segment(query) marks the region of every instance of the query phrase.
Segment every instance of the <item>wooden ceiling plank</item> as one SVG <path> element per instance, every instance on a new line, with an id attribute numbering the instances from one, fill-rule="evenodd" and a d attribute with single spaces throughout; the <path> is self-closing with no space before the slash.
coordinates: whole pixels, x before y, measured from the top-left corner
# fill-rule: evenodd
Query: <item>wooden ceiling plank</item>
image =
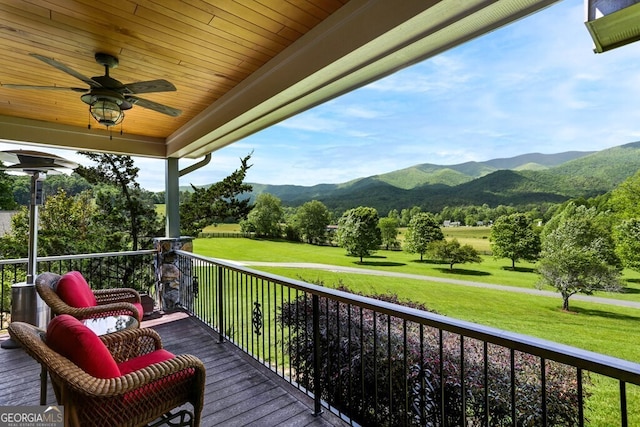
<path id="1" fill-rule="evenodd" d="M 157 64 L 158 67 L 166 66 L 166 60 L 171 59 L 171 67 L 166 69 L 175 70 L 181 79 L 190 80 L 190 76 L 201 76 L 206 79 L 210 79 L 210 81 L 218 83 L 230 88 L 236 85 L 241 79 L 236 81 L 222 72 L 229 73 L 236 72 L 239 70 L 224 69 L 221 65 L 190 58 L 190 62 L 185 61 L 184 57 L 172 56 L 168 51 L 166 56 L 154 55 L 149 55 L 149 52 L 133 46 L 126 46 L 123 50 L 123 54 L 129 58 L 138 59 L 140 62 L 145 61 L 148 63 Z M 251 72 L 245 72 L 244 77 L 248 76 Z M 212 70 L 214 64 L 218 70 Z M 178 61 L 174 67 L 174 61 Z"/>
<path id="2" fill-rule="evenodd" d="M 190 22 L 186 17 L 178 15 L 166 15 L 160 12 L 143 7 L 139 7 L 136 12 L 136 16 L 163 26 L 167 29 L 166 32 L 176 37 L 187 38 L 204 46 L 212 44 L 234 51 L 239 55 L 251 57 L 257 60 L 266 62 L 278 52 L 268 49 L 259 44 L 219 30 L 213 26 L 199 23 L 195 21 Z"/>
<path id="3" fill-rule="evenodd" d="M 42 6 L 41 2 L 33 3 L 29 1 L 19 0 L 12 0 L 8 1 L 4 0 L 2 1 L 9 6 L 22 10 L 30 14 L 42 17 L 42 18 L 49 19 L 50 15 L 50 9 Z"/>
<path id="4" fill-rule="evenodd" d="M 247 57 L 247 49 L 239 49 L 239 45 L 217 37 L 213 40 L 209 37 L 201 38 L 190 36 L 188 31 L 178 31 L 173 28 L 173 21 L 163 18 L 164 26 L 160 26 L 154 19 L 145 19 L 141 16 L 146 15 L 149 9 L 138 7 L 134 16 L 117 10 L 111 10 L 108 4 L 91 0 L 79 0 L 79 2 L 89 4 L 98 9 L 110 13 L 110 19 L 102 21 L 92 21 L 105 34 L 118 33 L 126 34 L 135 39 L 143 40 L 150 43 L 175 45 L 187 52 L 195 50 L 206 51 L 209 55 L 213 51 L 229 58 L 229 62 L 233 64 L 232 58 L 242 61 L 253 61 L 252 57 Z M 83 22 L 76 22 L 75 28 L 86 28 Z M 254 60 L 257 65 L 262 64 L 263 59 Z"/>
<path id="5" fill-rule="evenodd" d="M 228 62 L 229 57 L 224 55 L 217 55 L 204 48 L 199 48 L 190 43 L 177 40 L 170 41 L 152 40 L 156 44 L 148 43 L 144 40 L 123 36 L 121 46 L 135 46 L 143 50 L 148 51 L 162 55 L 172 55 L 177 58 L 196 57 L 203 59 L 203 64 L 210 68 L 216 63 L 225 68 L 220 68 L 220 71 L 235 77 L 242 76 L 238 79 L 244 78 L 250 70 L 249 70 L 239 62 L 233 65 Z M 255 64 L 252 69 L 256 69 Z M 213 72 L 218 70 L 211 70 Z"/>
<path id="6" fill-rule="evenodd" d="M 208 25 L 214 17 L 214 13 L 203 9 L 195 7 L 187 2 L 180 0 L 138 0 L 138 4 L 153 10 L 158 10 L 158 8 L 166 9 L 169 16 L 174 15 L 183 15 L 188 18 L 206 25 Z"/>
<path id="7" fill-rule="evenodd" d="M 321 21 L 331 14 L 331 13 L 316 4 L 316 2 L 312 2 L 305 0 L 287 0 L 288 4 L 289 3 L 298 9 L 303 10 L 317 19 Z"/>
<path id="8" fill-rule="evenodd" d="M 264 39 L 270 40 L 282 46 L 288 46 L 301 35 L 299 33 L 296 38 L 288 39 L 279 35 L 283 25 L 275 21 L 268 19 L 262 15 L 253 14 L 253 12 L 245 8 L 243 13 L 237 10 L 241 6 L 231 2 L 221 4 L 224 8 L 218 6 L 201 0 L 181 0 L 185 3 L 188 3 L 197 8 L 213 13 L 215 20 L 222 20 L 225 24 L 215 23 L 228 32 L 232 25 L 235 28 L 242 28 L 255 34 Z M 258 21 L 251 20 L 251 14 L 258 16 Z"/>
<path id="9" fill-rule="evenodd" d="M 46 50 L 41 52 L 47 56 L 52 56 L 52 52 L 60 52 L 62 56 L 67 55 L 73 58 L 72 61 L 79 61 L 74 65 L 78 67 L 84 67 L 88 64 L 76 58 L 93 57 L 96 35 L 91 35 L 77 34 L 70 38 L 69 28 L 53 20 L 45 19 L 31 15 L 26 12 L 0 4 L 0 10 L 3 16 L 5 25 L 11 26 L 12 30 L 0 33 L 0 37 L 5 37 L 17 40 L 25 44 L 30 44 L 40 50 Z M 109 40 L 106 46 L 113 46 Z M 89 71 L 80 69 L 83 73 Z M 73 66 L 73 62 L 66 65 Z"/>
<path id="10" fill-rule="evenodd" d="M 163 49 L 175 49 L 185 54 L 198 53 L 204 56 L 208 56 L 216 52 L 220 53 L 219 58 L 232 65 L 247 61 L 247 57 L 228 49 L 198 40 L 185 40 L 183 36 L 174 31 L 173 34 L 181 37 L 168 37 L 167 31 L 159 30 L 156 23 L 116 10 L 111 11 L 108 5 L 91 1 L 86 2 L 94 8 L 103 8 L 97 16 L 109 13 L 109 19 L 98 19 L 61 8 L 54 12 L 54 19 L 58 22 L 65 25 L 70 34 L 79 32 L 92 35 L 93 39 L 101 40 L 105 39 L 119 41 L 121 46 L 129 44 L 140 44 L 143 48 L 159 51 Z M 50 0 L 54 3 L 59 0 Z M 84 0 L 77 3 L 85 3 Z"/>
<path id="11" fill-rule="evenodd" d="M 59 86 L 80 87 L 84 87 L 86 84 L 65 73 L 54 68 L 28 55 L 29 52 L 41 53 L 51 56 L 53 52 L 42 50 L 42 45 L 37 43 L 33 43 L 33 49 L 23 53 L 24 46 L 19 39 L 4 38 L 3 45 L 8 49 L 13 49 L 15 45 L 17 55 L 13 60 L 14 64 L 8 66 L 16 69 L 20 75 L 27 77 L 38 78 L 38 81 L 27 81 L 26 84 L 40 84 L 38 85 L 48 84 L 53 85 L 55 79 L 55 84 Z M 0 71 L 0 78 L 5 75 L 5 69 Z M 65 63 L 75 69 L 81 70 L 71 64 Z"/>
<path id="12" fill-rule="evenodd" d="M 265 32 L 260 27 L 254 26 L 255 31 L 248 29 L 244 26 L 240 26 L 220 16 L 215 16 L 210 25 L 211 27 L 228 34 L 236 34 L 241 37 L 249 43 L 259 46 L 262 46 L 274 55 L 281 51 L 291 44 L 291 41 L 286 40 L 277 34 L 270 33 L 269 38 L 262 35 Z"/>
<path id="13" fill-rule="evenodd" d="M 199 7 L 213 11 L 216 16 L 220 16 L 232 22 L 238 21 L 238 25 L 241 26 L 240 22 L 245 21 L 251 26 L 257 26 L 263 29 L 268 33 L 273 34 L 278 34 L 284 25 L 282 22 L 270 18 L 246 6 L 235 1 L 227 1 L 223 3 L 216 0 L 183 0 Z M 298 33 L 296 39 L 302 35 L 304 33 Z M 296 40 L 290 38 L 290 42 Z"/>
<path id="14" fill-rule="evenodd" d="M 348 0 L 304 0 L 313 4 L 317 7 L 325 11 L 328 15 L 334 12 L 348 2 Z"/>
<path id="15" fill-rule="evenodd" d="M 285 0 L 279 0 L 275 1 L 269 0 L 235 0 L 253 9 L 257 12 L 277 21 L 281 22 L 286 26 L 291 28 L 304 34 L 320 22 L 318 19 L 311 14 L 293 5 Z"/>

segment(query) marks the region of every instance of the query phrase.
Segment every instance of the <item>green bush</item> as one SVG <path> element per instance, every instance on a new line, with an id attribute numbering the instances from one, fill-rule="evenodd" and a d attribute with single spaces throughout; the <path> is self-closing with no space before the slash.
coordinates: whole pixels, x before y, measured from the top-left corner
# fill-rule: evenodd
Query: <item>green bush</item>
<path id="1" fill-rule="evenodd" d="M 323 400 L 362 425 L 478 426 L 483 425 L 500 426 L 512 425 L 511 396 L 511 351 L 493 344 L 486 347 L 487 395 L 488 403 L 485 407 L 485 347 L 482 342 L 457 335 L 389 316 L 324 298 L 319 299 L 320 334 L 320 375 Z M 312 390 L 314 360 L 312 298 L 306 294 L 283 305 L 280 320 L 290 331 L 286 344 L 294 372 L 295 381 Z M 513 359 L 515 371 L 516 426 L 543 425 L 540 358 L 516 352 Z M 548 425 L 571 426 L 578 424 L 578 401 L 575 369 L 546 361 L 546 404 Z M 393 303 L 399 302 L 395 294 L 375 297 Z M 463 421 L 463 399 L 466 410 L 466 425 Z M 440 360 L 440 343 L 442 343 L 442 364 Z M 408 304 L 419 310 L 426 307 Z"/>

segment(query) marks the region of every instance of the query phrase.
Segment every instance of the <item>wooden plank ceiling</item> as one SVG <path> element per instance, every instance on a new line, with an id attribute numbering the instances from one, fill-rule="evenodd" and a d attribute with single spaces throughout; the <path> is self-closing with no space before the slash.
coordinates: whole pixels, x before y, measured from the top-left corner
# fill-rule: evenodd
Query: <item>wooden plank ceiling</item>
<path id="1" fill-rule="evenodd" d="M 0 0 L 0 83 L 44 86 L 87 87 L 86 83 L 29 55 L 33 53 L 49 57 L 88 77 L 104 75 L 105 69 L 93 59 L 98 51 L 118 57 L 120 63 L 109 75 L 125 84 L 163 78 L 174 84 L 178 91 L 140 94 L 141 98 L 182 110 L 182 114 L 175 118 L 138 106 L 126 111 L 122 126 L 114 126 L 111 140 L 105 129 L 90 118 L 88 106 L 79 99 L 81 94 L 73 91 L 19 89 L 0 86 L 0 140 L 14 141 L 160 157 L 199 157 L 303 110 L 387 74 L 400 67 L 425 58 L 551 4 L 554 0 L 506 0 L 499 2 L 484 0 L 401 0 L 135 0 Z"/>

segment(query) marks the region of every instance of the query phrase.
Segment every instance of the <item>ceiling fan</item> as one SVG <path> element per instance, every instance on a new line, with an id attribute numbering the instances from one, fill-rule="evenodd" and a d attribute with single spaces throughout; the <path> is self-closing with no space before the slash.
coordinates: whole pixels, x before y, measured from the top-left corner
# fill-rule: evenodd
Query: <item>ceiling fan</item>
<path id="1" fill-rule="evenodd" d="M 134 94 L 171 91 L 176 91 L 175 85 L 163 79 L 123 84 L 109 75 L 109 70 L 118 66 L 119 62 L 117 58 L 105 53 L 95 53 L 95 61 L 104 67 L 105 71 L 104 75 L 89 78 L 63 64 L 51 58 L 34 53 L 30 53 L 29 55 L 46 63 L 86 83 L 89 88 L 71 87 L 45 86 L 10 84 L 2 84 L 3 87 L 19 89 L 60 90 L 72 91 L 83 93 L 80 98 L 83 102 L 89 105 L 90 113 L 99 123 L 109 127 L 120 123 L 124 117 L 124 110 L 130 109 L 136 105 L 174 117 L 181 115 L 180 110 L 161 104 L 134 96 Z"/>

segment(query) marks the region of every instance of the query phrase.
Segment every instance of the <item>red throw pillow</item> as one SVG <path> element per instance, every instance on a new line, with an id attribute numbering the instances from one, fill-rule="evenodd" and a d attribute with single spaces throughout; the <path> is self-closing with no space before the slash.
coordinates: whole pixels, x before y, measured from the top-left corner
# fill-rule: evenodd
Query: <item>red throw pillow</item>
<path id="1" fill-rule="evenodd" d="M 92 307 L 97 305 L 96 299 L 90 287 L 80 272 L 76 271 L 70 271 L 61 276 L 56 286 L 56 292 L 61 299 L 70 306 L 77 308 Z"/>
<path id="2" fill-rule="evenodd" d="M 175 357 L 172 353 L 164 349 L 159 349 L 154 351 L 128 360 L 118 364 L 121 376 L 146 367 L 152 364 L 161 362 L 172 359 Z"/>
<path id="3" fill-rule="evenodd" d="M 77 319 L 69 315 L 64 314 L 55 317 L 48 325 L 46 333 L 46 343 L 52 349 L 70 360 L 83 370 L 93 377 L 106 379 L 120 376 L 120 371 L 115 361 L 107 348 L 97 335 Z"/>

